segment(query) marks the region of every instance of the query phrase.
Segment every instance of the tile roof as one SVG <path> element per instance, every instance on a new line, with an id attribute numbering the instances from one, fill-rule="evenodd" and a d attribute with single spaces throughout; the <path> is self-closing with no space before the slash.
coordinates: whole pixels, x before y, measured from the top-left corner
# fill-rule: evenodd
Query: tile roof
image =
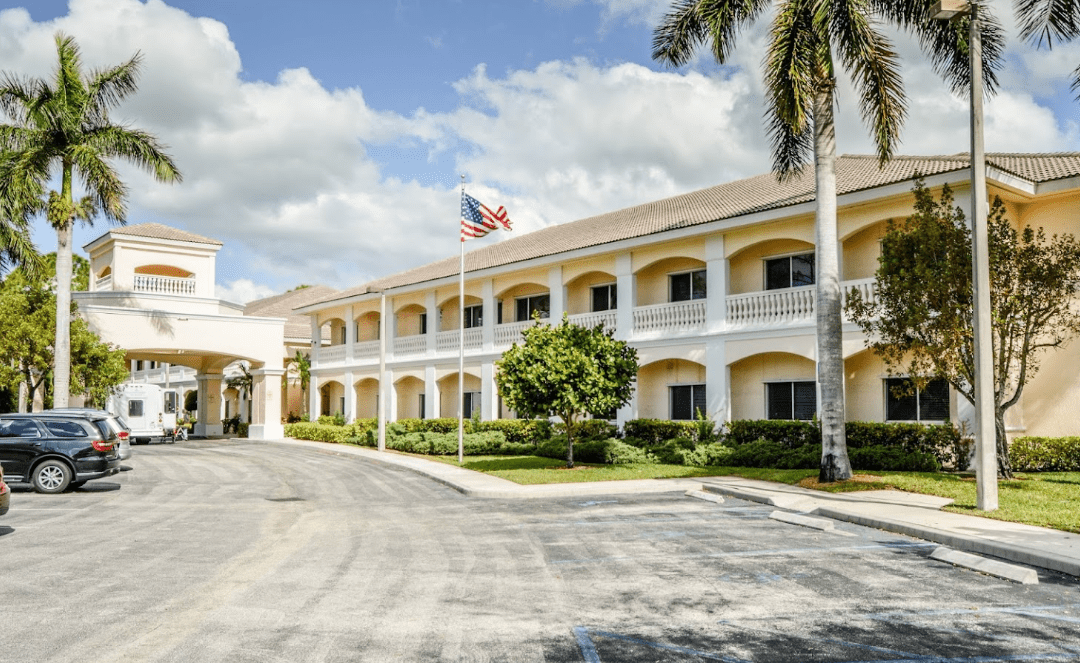
<path id="1" fill-rule="evenodd" d="M 294 314 L 293 309 L 308 305 L 317 301 L 333 297 L 336 290 L 328 286 L 322 285 L 313 285 L 251 302 L 244 306 L 244 316 L 275 317 L 286 318 L 284 333 L 285 339 L 304 339 L 310 341 L 311 337 L 310 317 L 303 315 Z"/>
<path id="2" fill-rule="evenodd" d="M 111 228 L 108 232 L 92 241 L 95 242 L 110 233 L 114 235 L 181 241 L 221 246 L 223 242 L 156 223 L 144 223 L 136 225 Z"/>
<path id="3" fill-rule="evenodd" d="M 608 243 L 814 201 L 814 174 L 812 166 L 806 166 L 796 177 L 780 183 L 772 172 L 535 231 L 480 248 L 465 254 L 466 271 L 470 272 Z M 875 156 L 840 156 L 836 162 L 838 194 L 845 194 L 910 180 L 919 175 L 928 176 L 969 168 L 969 156 L 964 154 L 941 156 L 898 156 L 879 169 Z M 1080 175 L 1080 153 L 1051 154 L 986 154 L 989 165 L 1036 183 Z M 455 256 L 347 289 L 313 303 L 327 303 L 381 289 L 407 286 L 458 274 L 459 258 Z"/>

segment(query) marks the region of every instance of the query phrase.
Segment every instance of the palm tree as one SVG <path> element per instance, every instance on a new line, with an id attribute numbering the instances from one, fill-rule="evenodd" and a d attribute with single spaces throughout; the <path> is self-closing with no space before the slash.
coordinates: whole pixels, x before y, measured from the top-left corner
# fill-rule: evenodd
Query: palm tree
<path id="1" fill-rule="evenodd" d="M 55 36 L 58 64 L 52 82 L 4 73 L 0 79 L 0 107 L 12 123 L 0 125 L 0 148 L 3 152 L 0 189 L 4 208 L 22 208 L 27 211 L 43 211 L 57 234 L 57 316 L 54 376 L 54 406 L 67 407 L 69 398 L 72 237 L 75 220 L 90 224 L 98 213 L 114 223 L 125 223 L 127 187 L 119 178 L 110 160 L 119 157 L 137 165 L 162 182 L 179 182 L 182 174 L 152 134 L 110 121 L 109 110 L 135 92 L 141 57 L 138 53 L 125 63 L 83 75 L 79 49 L 72 37 L 59 33 Z M 59 176 L 60 190 L 44 193 L 54 176 Z M 77 185 L 87 193 L 79 199 L 74 196 Z"/>
<path id="2" fill-rule="evenodd" d="M 1021 37 L 1035 44 L 1037 48 L 1045 45 L 1050 49 L 1055 41 L 1066 42 L 1080 37 L 1080 0 L 1014 0 L 1014 8 L 1018 18 Z M 1074 78 L 1070 88 L 1077 93 L 1077 100 L 1080 101 L 1080 65 L 1073 72 Z"/>

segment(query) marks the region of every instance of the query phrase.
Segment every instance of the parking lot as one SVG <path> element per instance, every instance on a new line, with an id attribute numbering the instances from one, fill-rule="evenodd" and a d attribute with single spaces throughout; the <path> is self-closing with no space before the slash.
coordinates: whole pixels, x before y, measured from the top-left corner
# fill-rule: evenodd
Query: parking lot
<path id="1" fill-rule="evenodd" d="M 617 661 L 915 661 L 1080 660 L 1080 584 L 1066 576 L 1041 571 L 1039 585 L 1019 585 L 931 560 L 932 544 L 845 523 L 826 533 L 768 519 L 772 507 L 729 499 L 721 505 L 672 494 L 537 500 L 474 500 L 419 475 L 358 460 L 242 440 L 192 442 L 136 448 L 128 471 L 61 495 L 40 495 L 13 485 L 12 512 L 0 519 L 0 649 L 3 661 L 579 661 L 611 663 Z"/>

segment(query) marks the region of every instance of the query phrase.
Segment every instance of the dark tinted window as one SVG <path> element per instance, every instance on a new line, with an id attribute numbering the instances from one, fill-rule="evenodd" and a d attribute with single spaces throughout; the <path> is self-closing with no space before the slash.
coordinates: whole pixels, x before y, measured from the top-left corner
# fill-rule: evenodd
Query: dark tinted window
<path id="1" fill-rule="evenodd" d="M 706 392 L 704 383 L 695 385 L 679 385 L 670 387 L 670 396 L 671 420 L 694 420 L 698 411 L 704 414 L 706 407 Z"/>
<path id="2" fill-rule="evenodd" d="M 35 423 L 29 420 L 15 419 L 9 420 L 0 420 L 0 437 L 40 437 L 40 433 Z"/>
<path id="3" fill-rule="evenodd" d="M 617 287 L 614 283 L 609 285 L 597 286 L 592 288 L 592 311 L 595 312 L 613 310 L 617 308 Z"/>
<path id="4" fill-rule="evenodd" d="M 128 406 L 128 416 L 136 417 L 137 416 L 143 416 L 143 400 L 130 400 Z"/>
<path id="5" fill-rule="evenodd" d="M 548 294 L 540 295 L 516 299 L 516 321 L 520 322 L 532 320 L 534 313 L 539 313 L 539 318 L 544 319 L 548 318 L 550 313 L 550 298 Z"/>
<path id="6" fill-rule="evenodd" d="M 78 437 L 87 437 L 87 433 L 85 429 L 79 422 L 71 421 L 51 421 L 47 420 L 43 422 L 50 434 L 59 437 L 77 438 Z"/>
<path id="7" fill-rule="evenodd" d="M 815 271 L 815 254 L 809 253 L 765 260 L 766 284 L 766 290 L 778 289 L 801 286 L 812 285 L 816 282 Z"/>
<path id="8" fill-rule="evenodd" d="M 703 299 L 707 296 L 706 283 L 706 270 L 696 270 L 696 271 L 679 274 L 669 275 L 670 287 L 670 302 L 687 301 L 694 299 Z"/>
<path id="9" fill-rule="evenodd" d="M 474 328 L 482 326 L 482 313 L 483 309 L 482 305 L 465 306 L 464 313 L 464 328 Z"/>
<path id="10" fill-rule="evenodd" d="M 892 421 L 943 421 L 949 419 L 949 394 L 948 383 L 944 380 L 931 380 L 921 389 L 915 389 L 910 378 L 887 378 L 886 383 L 886 419 Z"/>
<path id="11" fill-rule="evenodd" d="M 786 382 L 768 383 L 767 388 L 767 415 L 769 419 L 792 420 L 811 420 L 816 412 L 816 383 L 812 381 L 800 381 L 798 382 Z"/>

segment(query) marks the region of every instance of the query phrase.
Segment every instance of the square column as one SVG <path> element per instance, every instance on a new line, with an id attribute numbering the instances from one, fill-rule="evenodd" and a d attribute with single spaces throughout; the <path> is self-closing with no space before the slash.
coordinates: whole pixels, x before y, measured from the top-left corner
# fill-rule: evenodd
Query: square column
<path id="1" fill-rule="evenodd" d="M 385 393 L 387 394 L 386 400 L 386 410 L 384 410 L 387 422 L 394 422 L 398 420 L 398 399 L 397 390 L 394 384 L 394 374 L 393 370 L 388 368 L 385 373 L 387 384 Z M 382 407 L 381 401 L 379 406 Z"/>
<path id="2" fill-rule="evenodd" d="M 726 298 L 728 290 L 729 274 L 729 263 L 725 256 L 724 235 L 707 237 L 705 251 L 707 273 L 706 278 L 707 297 L 706 304 L 706 333 L 718 333 L 724 331 L 726 324 Z"/>
<path id="3" fill-rule="evenodd" d="M 343 415 L 347 423 L 351 423 L 355 420 L 356 414 L 356 392 L 354 375 L 352 371 L 346 371 L 344 375 L 344 381 L 345 403 Z"/>
<path id="4" fill-rule="evenodd" d="M 499 419 L 497 392 L 497 388 L 494 377 L 495 373 L 495 368 L 493 362 L 484 362 L 481 366 L 481 419 L 486 421 Z"/>
<path id="5" fill-rule="evenodd" d="M 616 420 L 617 425 L 622 429 L 626 422 L 638 418 L 638 390 L 635 386 L 630 402 L 626 405 L 617 411 Z"/>
<path id="6" fill-rule="evenodd" d="M 356 342 L 356 324 L 354 316 L 354 307 L 351 305 L 346 308 L 345 341 L 345 359 L 348 365 L 352 365 L 354 358 L 354 345 Z"/>
<path id="7" fill-rule="evenodd" d="M 566 309 L 565 300 L 566 291 L 562 277 L 562 266 L 558 265 L 550 268 L 548 272 L 548 279 L 550 310 L 550 320 L 552 324 L 559 324 Z"/>
<path id="8" fill-rule="evenodd" d="M 221 393 L 222 373 L 197 374 L 196 378 L 198 386 L 198 406 L 197 411 L 198 415 L 194 430 L 196 436 L 222 435 L 223 431 L 221 411 L 222 403 Z"/>
<path id="9" fill-rule="evenodd" d="M 426 330 L 426 352 L 428 356 L 434 355 L 436 350 L 438 327 L 439 322 L 436 295 L 435 291 L 430 291 L 425 294 L 425 309 L 427 321 Z"/>
<path id="10" fill-rule="evenodd" d="M 311 347 L 310 362 L 313 367 L 318 365 L 319 357 L 319 350 L 321 346 L 321 328 L 318 323 L 318 318 L 317 314 L 310 315 L 311 323 Z"/>
<path id="11" fill-rule="evenodd" d="M 633 327 L 633 310 L 636 305 L 637 298 L 636 293 L 636 277 L 632 271 L 632 257 L 629 252 L 616 256 L 617 302 L 615 338 L 619 340 L 627 340 L 632 337 Z"/>
<path id="12" fill-rule="evenodd" d="M 424 418 L 429 419 L 438 418 L 441 406 L 438 385 L 436 379 L 436 375 L 435 366 L 430 364 L 425 367 L 425 409 Z"/>
<path id="13" fill-rule="evenodd" d="M 250 439 L 279 439 L 284 437 L 284 428 L 281 422 L 280 395 L 279 390 L 284 369 L 268 368 L 251 370 L 252 380 L 253 402 L 252 421 L 249 427 L 248 435 Z"/>
<path id="14" fill-rule="evenodd" d="M 320 414 L 321 396 L 319 386 L 319 379 L 317 375 L 311 373 L 309 383 L 309 390 L 308 397 L 309 405 L 308 412 L 310 421 L 317 421 Z"/>
<path id="15" fill-rule="evenodd" d="M 711 337 L 706 340 L 706 413 L 715 423 L 722 423 L 730 421 L 731 404 L 730 399 L 730 368 L 726 361 L 726 342 L 723 338 Z"/>

